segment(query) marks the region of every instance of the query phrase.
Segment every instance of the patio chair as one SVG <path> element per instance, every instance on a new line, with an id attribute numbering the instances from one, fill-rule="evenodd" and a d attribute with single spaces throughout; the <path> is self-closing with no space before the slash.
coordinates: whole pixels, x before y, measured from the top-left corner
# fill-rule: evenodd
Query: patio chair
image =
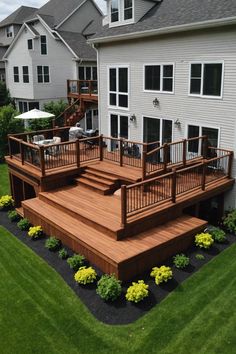
<path id="1" fill-rule="evenodd" d="M 54 144 L 56 145 L 54 146 L 50 146 L 50 149 L 49 147 L 48 151 L 50 155 L 55 156 L 59 155 L 61 151 L 61 147 L 55 144 L 59 144 L 61 143 L 61 138 L 59 137 L 54 136 L 53 139 L 53 144 Z"/>
<path id="2" fill-rule="evenodd" d="M 34 135 L 32 141 L 34 143 L 36 143 L 40 141 L 45 140 L 45 136 L 42 134 L 38 135 Z"/>

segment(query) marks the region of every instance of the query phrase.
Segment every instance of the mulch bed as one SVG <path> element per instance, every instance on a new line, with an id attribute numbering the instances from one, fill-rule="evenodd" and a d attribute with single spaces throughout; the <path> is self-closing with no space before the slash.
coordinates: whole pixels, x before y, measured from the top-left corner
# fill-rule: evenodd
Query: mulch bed
<path id="1" fill-rule="evenodd" d="M 163 285 L 157 286 L 148 272 L 132 280 L 135 281 L 142 279 L 149 285 L 149 296 L 143 301 L 138 304 L 133 304 L 125 300 L 125 294 L 128 287 L 133 282 L 123 283 L 123 292 L 121 297 L 112 303 L 104 302 L 96 293 L 96 283 L 86 286 L 79 286 L 74 280 L 74 272 L 69 267 L 66 260 L 61 260 L 58 256 L 58 252 L 50 252 L 45 247 L 45 238 L 34 241 L 27 236 L 27 232 L 19 230 L 15 222 L 11 222 L 8 218 L 6 212 L 0 211 L 0 224 L 12 233 L 16 237 L 30 248 L 41 257 L 61 275 L 64 280 L 73 290 L 79 297 L 93 315 L 99 320 L 107 324 L 115 325 L 132 323 L 146 313 L 157 304 L 161 302 L 164 298 L 186 279 L 223 250 L 236 241 L 236 237 L 232 235 L 228 235 L 226 244 L 216 244 L 209 250 L 202 250 L 194 246 L 184 253 L 190 257 L 190 264 L 185 270 L 179 270 L 173 267 L 172 259 L 165 262 L 165 265 L 171 266 L 173 271 L 173 279 Z M 197 260 L 195 257 L 196 254 L 204 254 L 205 260 Z M 94 266 L 99 276 L 103 273 Z M 69 249 L 69 256 L 74 253 Z"/>

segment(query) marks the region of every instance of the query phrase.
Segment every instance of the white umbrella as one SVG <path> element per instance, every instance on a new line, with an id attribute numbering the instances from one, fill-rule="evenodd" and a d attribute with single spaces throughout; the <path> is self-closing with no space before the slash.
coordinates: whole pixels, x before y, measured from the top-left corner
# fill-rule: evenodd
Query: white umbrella
<path id="1" fill-rule="evenodd" d="M 21 119 L 25 120 L 25 127 L 27 127 L 26 121 L 32 119 L 37 119 L 52 118 L 56 116 L 52 114 L 47 112 L 41 111 L 37 109 L 33 109 L 29 111 L 21 114 L 14 118 Z"/>

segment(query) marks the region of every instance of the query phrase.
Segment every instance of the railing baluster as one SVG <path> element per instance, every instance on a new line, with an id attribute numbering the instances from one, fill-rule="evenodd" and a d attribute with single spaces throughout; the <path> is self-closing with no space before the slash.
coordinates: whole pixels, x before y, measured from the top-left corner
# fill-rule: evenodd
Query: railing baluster
<path id="1" fill-rule="evenodd" d="M 120 155 L 120 165 L 122 168 L 123 164 L 123 159 L 124 151 L 123 147 L 124 148 L 123 144 L 123 140 L 121 137 L 119 140 Z"/>
<path id="2" fill-rule="evenodd" d="M 172 202 L 175 203 L 176 203 L 176 197 L 177 181 L 177 176 L 175 168 L 172 174 L 172 185 L 171 194 Z"/>

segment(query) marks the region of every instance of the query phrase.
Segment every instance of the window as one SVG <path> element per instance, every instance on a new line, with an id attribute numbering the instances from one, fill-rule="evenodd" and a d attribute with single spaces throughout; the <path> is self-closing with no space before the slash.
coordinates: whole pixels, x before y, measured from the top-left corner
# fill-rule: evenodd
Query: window
<path id="1" fill-rule="evenodd" d="M 50 66 L 37 66 L 37 71 L 38 83 L 48 83 L 50 82 L 49 67 Z"/>
<path id="2" fill-rule="evenodd" d="M 166 119 L 162 119 L 150 117 L 143 117 L 143 141 L 147 143 L 155 142 L 159 141 L 161 145 L 165 143 L 170 143 L 172 140 L 172 136 L 173 124 L 172 120 Z M 155 148 L 155 146 L 151 145 L 150 147 L 151 149 Z"/>
<path id="3" fill-rule="evenodd" d="M 28 50 L 32 50 L 33 48 L 33 39 L 28 39 L 27 43 L 28 41 Z"/>
<path id="4" fill-rule="evenodd" d="M 223 63 L 191 63 L 190 82 L 190 94 L 193 95 L 204 96 L 221 97 L 222 95 L 223 68 Z"/>
<path id="5" fill-rule="evenodd" d="M 14 81 L 15 82 L 19 82 L 19 67 L 13 67 Z"/>
<path id="6" fill-rule="evenodd" d="M 206 135 L 208 138 L 209 144 L 214 147 L 218 147 L 219 133 L 219 129 L 217 128 L 213 128 L 202 126 L 192 125 L 188 125 L 188 139 L 200 136 L 202 136 Z M 198 140 L 190 141 L 188 144 L 188 152 L 195 153 L 199 153 L 200 147 L 199 141 Z"/>
<path id="7" fill-rule="evenodd" d="M 39 102 L 31 102 L 23 101 L 19 101 L 18 103 L 19 111 L 22 113 L 28 112 L 30 110 L 35 109 L 33 108 L 39 109 Z"/>
<path id="8" fill-rule="evenodd" d="M 128 108 L 128 68 L 126 67 L 120 67 L 116 68 L 110 68 L 109 71 L 109 102 L 110 106 L 122 107 L 123 108 Z"/>
<path id="9" fill-rule="evenodd" d="M 129 24 L 133 18 L 133 0 L 111 0 L 110 15 L 110 22 L 116 24 L 116 23 L 121 21 L 124 22 L 129 21 Z"/>
<path id="10" fill-rule="evenodd" d="M 47 39 L 45 35 L 43 35 L 40 37 L 41 43 L 41 54 L 43 55 L 47 55 Z"/>
<path id="11" fill-rule="evenodd" d="M 124 0 L 124 20 L 132 19 L 133 17 L 133 0 Z"/>
<path id="12" fill-rule="evenodd" d="M 23 73 L 23 82 L 25 83 L 29 83 L 29 71 L 28 66 L 24 66 L 22 67 Z"/>
<path id="13" fill-rule="evenodd" d="M 97 67 L 83 66 L 79 66 L 78 70 L 79 76 L 79 80 L 97 80 Z"/>
<path id="14" fill-rule="evenodd" d="M 115 22 L 119 21 L 119 6 L 118 8 L 119 4 L 119 0 L 111 0 L 111 21 L 112 23 Z"/>
<path id="15" fill-rule="evenodd" d="M 150 91 L 167 92 L 173 93 L 174 68 L 173 64 L 167 64 L 163 65 L 145 65 L 144 70 L 144 88 L 146 91 Z"/>
<path id="16" fill-rule="evenodd" d="M 6 35 L 8 38 L 12 38 L 14 35 L 13 28 L 12 24 L 11 26 L 7 26 L 6 29 Z"/>

